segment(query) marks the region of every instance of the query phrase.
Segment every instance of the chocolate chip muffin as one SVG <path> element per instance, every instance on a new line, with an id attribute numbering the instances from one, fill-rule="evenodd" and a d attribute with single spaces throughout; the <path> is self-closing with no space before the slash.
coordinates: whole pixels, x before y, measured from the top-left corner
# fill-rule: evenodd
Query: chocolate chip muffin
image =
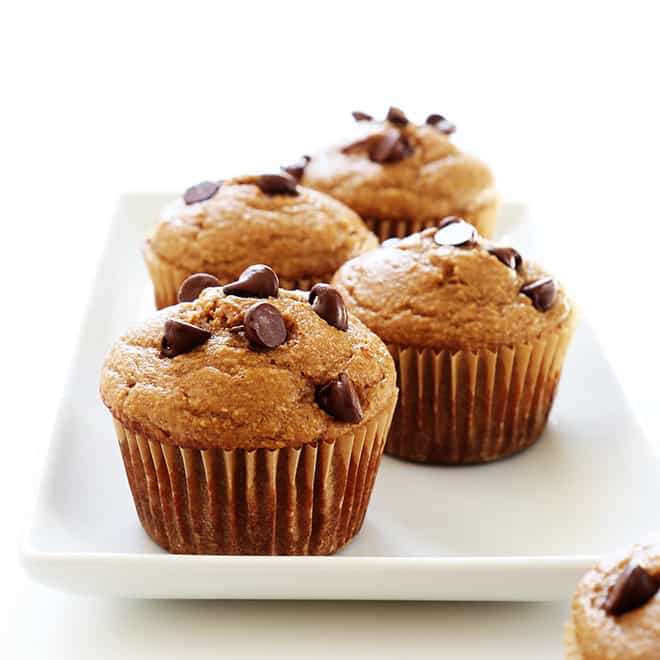
<path id="1" fill-rule="evenodd" d="M 455 126 L 439 114 L 431 114 L 421 126 L 412 122 L 398 108 L 391 108 L 384 121 L 376 121 L 369 115 L 359 112 L 352 114 L 365 132 L 354 142 L 331 147 L 311 157 L 307 156 L 294 165 L 283 168 L 293 176 L 299 178 L 302 184 L 333 196 L 357 212 L 382 241 L 390 237 L 401 237 L 438 223 L 440 219 L 449 215 L 458 215 L 471 221 L 483 236 L 492 236 L 499 206 L 499 196 L 495 190 L 492 172 L 482 161 L 459 150 L 450 140 Z"/>
<path id="2" fill-rule="evenodd" d="M 448 217 L 437 226 L 401 239 L 389 239 L 378 249 L 349 261 L 337 273 L 333 281 L 352 311 L 387 343 L 398 371 L 400 396 L 385 451 L 412 461 L 447 464 L 481 463 L 513 454 L 532 444 L 543 431 L 553 401 L 564 358 L 574 327 L 574 308 L 559 283 L 537 265 L 525 259 L 513 248 L 493 245 L 479 237 L 474 227 L 458 217 Z"/>
<path id="3" fill-rule="evenodd" d="M 156 306 L 160 308 L 177 303 L 177 292 L 184 279 L 193 273 L 208 273 L 224 284 L 234 280 L 252 263 L 264 262 L 278 271 L 283 287 L 291 289 L 309 289 L 314 283 L 329 280 L 340 265 L 348 259 L 376 246 L 377 240 L 354 212 L 332 198 L 300 186 L 288 175 L 264 175 L 238 178 L 223 182 L 205 182 L 192 187 L 162 211 L 159 223 L 145 246 L 145 259 L 154 285 Z"/>
<path id="4" fill-rule="evenodd" d="M 637 546 L 623 555 L 605 560 L 584 576 L 578 586 L 572 602 L 572 619 L 566 630 L 565 647 L 567 660 L 657 660 L 660 656 L 660 547 L 656 545 Z"/>
<path id="5" fill-rule="evenodd" d="M 114 420 L 120 448 L 139 519 L 150 537 L 169 552 L 203 554 L 331 554 L 348 542 L 361 528 L 397 397 L 393 362 L 384 344 L 346 309 L 339 293 L 327 284 L 318 284 L 307 294 L 277 289 L 274 271 L 257 265 L 231 286 L 206 286 L 196 278 L 184 286 L 191 300 L 163 310 L 122 336 L 111 349 L 101 373 L 101 395 Z"/>

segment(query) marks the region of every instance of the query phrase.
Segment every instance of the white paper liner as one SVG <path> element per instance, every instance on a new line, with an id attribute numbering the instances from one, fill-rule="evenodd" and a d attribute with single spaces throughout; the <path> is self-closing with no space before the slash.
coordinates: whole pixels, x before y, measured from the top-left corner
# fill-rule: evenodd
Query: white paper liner
<path id="1" fill-rule="evenodd" d="M 156 308 L 160 309 L 178 303 L 178 290 L 185 279 L 193 273 L 177 268 L 160 259 L 147 244 L 144 249 L 144 257 L 153 285 Z M 330 282 L 334 273 L 329 273 L 324 276 L 292 279 L 280 278 L 280 287 L 284 289 L 293 290 L 297 289 L 307 291 L 315 284 L 319 282 Z M 229 282 L 220 282 L 224 285 Z"/>
<path id="2" fill-rule="evenodd" d="M 565 625 L 564 636 L 564 640 L 565 660 L 583 660 L 583 656 L 580 650 L 576 635 L 574 626 L 571 622 Z"/>
<path id="3" fill-rule="evenodd" d="M 418 232 L 429 227 L 437 226 L 441 218 L 422 220 L 398 219 L 399 220 L 382 219 L 371 217 L 364 217 L 363 220 L 366 225 L 378 238 L 380 243 L 389 238 L 402 238 L 410 234 Z M 471 213 L 457 214 L 467 220 L 475 226 L 479 234 L 487 238 L 493 237 L 499 207 L 498 204 L 488 204 Z"/>
<path id="4" fill-rule="evenodd" d="M 395 403 L 393 399 L 384 411 L 350 433 L 332 442 L 321 441 L 295 448 L 243 450 L 193 449 L 160 443 L 133 432 L 115 419 L 115 426 L 128 479 L 138 516 L 145 530 L 154 541 L 170 552 L 191 554 L 308 555 L 331 555 L 348 542 L 361 528 L 374 483 Z"/>
<path id="5" fill-rule="evenodd" d="M 484 349 L 476 352 L 423 349 L 392 344 L 388 345 L 396 365 L 400 395 L 386 446 L 386 452 L 413 461 L 442 464 L 482 463 L 511 455 L 531 445 L 543 431 L 551 408 L 565 355 L 573 330 L 572 324 L 568 325 L 547 339 L 493 351 Z"/>

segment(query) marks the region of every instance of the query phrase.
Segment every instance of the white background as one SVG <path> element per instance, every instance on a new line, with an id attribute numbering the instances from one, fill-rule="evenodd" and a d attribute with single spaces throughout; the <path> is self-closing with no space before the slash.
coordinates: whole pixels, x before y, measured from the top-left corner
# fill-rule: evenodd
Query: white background
<path id="1" fill-rule="evenodd" d="M 290 657 L 353 657 L 558 658 L 567 603 L 530 605 L 157 603 L 78 598 L 50 591 L 28 581 L 17 565 L 17 543 L 33 497 L 51 426 L 113 201 L 124 190 L 181 190 L 202 179 L 269 170 L 349 131 L 351 109 L 382 115 L 394 103 L 419 121 L 431 112 L 443 113 L 459 124 L 455 141 L 491 163 L 505 197 L 527 200 L 548 234 L 546 256 L 592 319 L 647 433 L 660 431 L 657 340 L 660 150 L 659 47 L 654 3 L 336 2 L 111 2 L 6 3 L 0 11 L 0 266 L 3 286 L 0 332 L 0 391 L 4 424 L 0 498 L 0 637 L 11 658 L 79 658 L 271 657 L 279 652 Z"/>

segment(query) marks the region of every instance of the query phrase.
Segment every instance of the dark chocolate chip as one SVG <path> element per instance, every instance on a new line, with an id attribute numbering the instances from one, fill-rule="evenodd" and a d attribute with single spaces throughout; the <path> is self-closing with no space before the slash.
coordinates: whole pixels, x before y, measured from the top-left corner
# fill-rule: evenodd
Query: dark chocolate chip
<path id="1" fill-rule="evenodd" d="M 477 240 L 477 233 L 474 226 L 455 216 L 448 216 L 441 221 L 438 231 L 435 233 L 433 239 L 435 243 L 441 246 L 454 246 L 467 247 L 475 245 Z"/>
<path id="2" fill-rule="evenodd" d="M 514 270 L 518 270 L 522 264 L 522 257 L 515 249 L 508 247 L 493 247 L 488 249 L 489 253 L 494 256 L 502 263 L 506 266 Z"/>
<path id="3" fill-rule="evenodd" d="M 284 343 L 287 338 L 287 329 L 283 317 L 277 308 L 266 302 L 257 302 L 246 311 L 243 322 L 245 335 L 251 348 L 255 350 L 264 349 L 272 349 Z"/>
<path id="4" fill-rule="evenodd" d="M 305 168 L 311 159 L 309 155 L 303 155 L 299 160 L 292 164 L 286 166 L 282 166 L 281 169 L 296 180 L 296 181 L 300 181 L 304 173 Z"/>
<path id="5" fill-rule="evenodd" d="M 438 224 L 438 229 L 441 229 L 447 225 L 457 223 L 463 221 L 463 219 L 457 216 L 445 216 Z"/>
<path id="6" fill-rule="evenodd" d="M 380 135 L 374 136 L 369 153 L 370 160 L 377 163 L 392 163 L 400 161 L 410 154 L 412 150 L 408 141 L 397 129 L 390 129 Z"/>
<path id="7" fill-rule="evenodd" d="M 213 275 L 205 273 L 197 273 L 188 277 L 181 285 L 178 292 L 178 302 L 190 302 L 196 300 L 200 294 L 205 288 L 212 287 L 216 287 L 220 286 L 220 281 Z"/>
<path id="8" fill-rule="evenodd" d="M 367 121 L 372 121 L 373 117 L 370 115 L 366 113 L 359 111 L 355 111 L 351 113 L 356 122 Z"/>
<path id="9" fill-rule="evenodd" d="M 205 343 L 211 336 L 210 332 L 191 324 L 174 319 L 169 319 L 165 322 L 164 333 L 161 343 L 161 357 L 165 357 L 172 358 L 183 353 L 189 352 L 193 349 Z"/>
<path id="10" fill-rule="evenodd" d="M 388 111 L 386 118 L 386 120 L 390 122 L 399 126 L 406 126 L 409 122 L 409 121 L 404 112 L 397 107 L 391 106 Z"/>
<path id="11" fill-rule="evenodd" d="M 553 304 L 556 298 L 557 288 L 555 281 L 551 277 L 547 277 L 525 284 L 521 289 L 521 293 L 529 297 L 536 309 L 543 312 L 548 310 Z"/>
<path id="12" fill-rule="evenodd" d="M 456 126 L 445 118 L 445 117 L 439 114 L 430 114 L 426 120 L 426 124 L 433 126 L 442 132 L 446 134 L 450 134 L 455 132 Z"/>
<path id="13" fill-rule="evenodd" d="M 429 125 L 434 126 L 443 121 L 446 121 L 446 119 L 443 115 L 437 114 L 430 114 L 426 119 L 425 123 Z"/>
<path id="14" fill-rule="evenodd" d="M 259 298 L 278 297 L 279 279 L 276 273 L 268 266 L 261 264 L 255 264 L 243 271 L 237 281 L 228 284 L 223 287 L 223 292 L 227 295 L 233 295 L 241 297 L 254 297 Z"/>
<path id="15" fill-rule="evenodd" d="M 297 181 L 292 177 L 287 175 L 267 174 L 255 178 L 254 183 L 260 188 L 262 192 L 268 195 L 297 195 Z"/>
<path id="16" fill-rule="evenodd" d="M 338 420 L 343 422 L 356 423 L 361 421 L 363 417 L 363 412 L 359 397 L 355 387 L 353 383 L 346 373 L 340 373 L 336 380 L 332 380 L 324 385 L 317 387 L 316 392 L 316 401 L 321 408 Z"/>
<path id="17" fill-rule="evenodd" d="M 610 591 L 604 603 L 603 608 L 608 615 L 617 616 L 639 608 L 648 602 L 660 589 L 660 578 L 650 574 L 641 566 L 629 563 L 625 568 Z"/>
<path id="18" fill-rule="evenodd" d="M 344 301 L 338 290 L 328 284 L 322 283 L 318 283 L 311 288 L 309 295 L 309 301 L 315 312 L 329 324 L 340 330 L 346 331 L 348 327 L 348 315 Z"/>
<path id="19" fill-rule="evenodd" d="M 189 205 L 207 200 L 214 196 L 220 188 L 222 182 L 204 181 L 187 189 L 183 196 L 184 202 Z"/>

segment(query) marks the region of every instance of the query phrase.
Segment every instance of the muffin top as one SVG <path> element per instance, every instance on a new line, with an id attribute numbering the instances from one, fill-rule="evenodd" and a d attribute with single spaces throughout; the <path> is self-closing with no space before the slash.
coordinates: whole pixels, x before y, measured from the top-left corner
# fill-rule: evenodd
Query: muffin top
<path id="1" fill-rule="evenodd" d="M 537 265 L 523 258 L 512 248 L 498 247 L 480 238 L 472 225 L 456 217 L 447 217 L 437 226 L 401 239 L 389 239 L 380 248 L 353 259 L 340 268 L 333 281 L 352 311 L 386 342 L 423 347 L 439 347 L 458 350 L 472 350 L 531 342 L 567 323 L 571 317 L 571 303 L 559 284 Z"/>
<path id="2" fill-rule="evenodd" d="M 202 290 L 196 299 L 166 308 L 122 336 L 112 348 L 103 367 L 100 388 L 103 402 L 125 427 L 164 443 L 197 448 L 277 448 L 335 439 L 354 430 L 355 425 L 365 424 L 391 404 L 396 393 L 394 365 L 385 345 L 357 319 L 347 313 L 340 295 L 330 285 L 316 285 L 308 295 L 279 289 L 270 292 L 264 282 L 265 266 L 256 266 L 230 287 L 212 287 Z"/>
<path id="3" fill-rule="evenodd" d="M 630 552 L 604 561 L 585 575 L 579 584 L 572 602 L 572 624 L 577 646 L 584 660 L 599 660 L 606 658 L 649 660 L 660 657 L 660 564 L 660 545 L 652 544 L 633 548 Z"/>
<path id="4" fill-rule="evenodd" d="M 497 198 L 492 173 L 486 165 L 476 158 L 460 151 L 449 139 L 455 127 L 439 115 L 430 115 L 425 124 L 417 125 L 408 120 L 400 110 L 391 108 L 385 121 L 377 121 L 362 113 L 354 113 L 364 134 L 352 143 L 333 146 L 287 169 L 292 175 L 299 175 L 302 184 L 329 194 L 345 203 L 363 217 L 374 217 L 384 220 L 414 219 L 433 220 L 452 214 L 466 215 Z"/>
<path id="5" fill-rule="evenodd" d="M 248 266 L 256 261 L 267 263 L 274 267 L 282 278 L 329 277 L 345 260 L 377 245 L 377 241 L 354 212 L 339 202 L 321 193 L 298 186 L 290 177 L 277 174 L 237 178 L 222 182 L 205 182 L 189 189 L 185 194 L 163 209 L 159 222 L 150 240 L 150 247 L 161 259 L 176 267 L 191 272 L 209 272 L 224 282 L 233 280 Z"/>

